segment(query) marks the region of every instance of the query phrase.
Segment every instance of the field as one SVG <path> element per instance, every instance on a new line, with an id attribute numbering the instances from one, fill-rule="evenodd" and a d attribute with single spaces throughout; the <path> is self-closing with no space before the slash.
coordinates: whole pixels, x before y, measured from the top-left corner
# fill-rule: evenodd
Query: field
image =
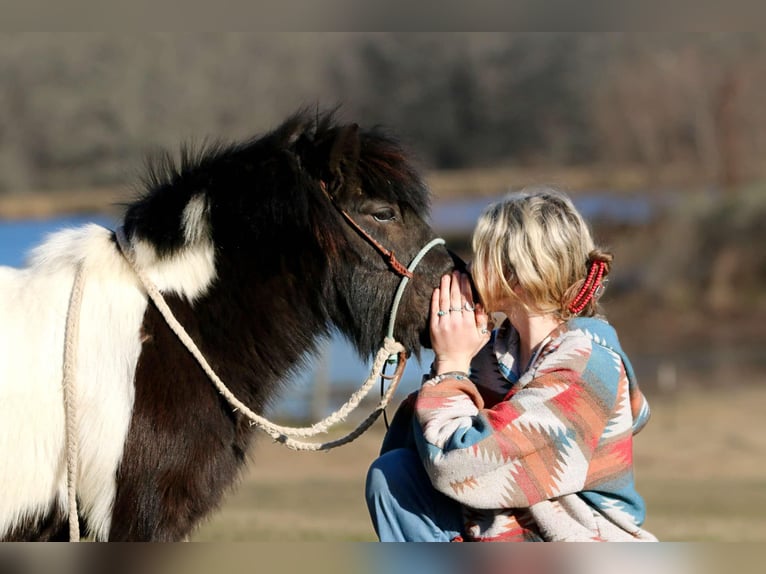
<path id="1" fill-rule="evenodd" d="M 664 541 L 766 541 L 766 421 L 761 406 L 766 404 L 766 389 L 759 386 L 754 385 L 700 391 L 683 390 L 673 395 L 649 396 L 653 411 L 652 421 L 636 439 L 636 471 L 639 490 L 646 499 L 648 510 L 646 527 Z M 222 509 L 192 537 L 193 541 L 371 541 L 375 539 L 363 499 L 364 479 L 368 465 L 376 455 L 382 436 L 383 425 L 380 421 L 374 428 L 355 442 L 328 453 L 297 453 L 264 439 L 259 440 L 255 453 L 255 461 L 237 490 L 228 497 Z"/>

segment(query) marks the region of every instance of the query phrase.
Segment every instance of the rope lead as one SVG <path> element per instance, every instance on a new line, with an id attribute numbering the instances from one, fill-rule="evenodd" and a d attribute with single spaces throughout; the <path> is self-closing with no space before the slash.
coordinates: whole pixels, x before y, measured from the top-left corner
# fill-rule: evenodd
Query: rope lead
<path id="1" fill-rule="evenodd" d="M 65 416 L 65 439 L 67 458 L 67 492 L 70 542 L 79 542 L 80 538 L 78 510 L 77 505 L 77 477 L 79 469 L 78 436 L 78 419 L 76 395 L 76 381 L 77 359 L 76 348 L 79 338 L 79 327 L 80 311 L 84 288 L 84 264 L 82 260 L 77 268 L 70 297 L 65 332 L 65 341 L 63 363 L 63 378 L 62 385 Z"/>
<path id="2" fill-rule="evenodd" d="M 197 361 L 219 391 L 234 409 L 238 410 L 254 424 L 277 441 L 292 449 L 309 451 L 328 450 L 352 441 L 364 432 L 381 414 L 389 402 L 397 387 L 406 363 L 406 351 L 402 345 L 394 340 L 393 333 L 397 310 L 409 277 L 403 276 L 395 295 L 389 322 L 388 333 L 374 360 L 369 377 L 344 405 L 324 419 L 307 427 L 289 427 L 276 424 L 252 411 L 230 391 L 208 363 L 191 338 L 175 317 L 157 288 L 142 269 L 136 263 L 133 251 L 122 226 L 115 233 L 119 247 L 141 283 L 171 329 Z M 354 430 L 339 439 L 323 443 L 304 442 L 296 439 L 311 437 L 328 432 L 331 427 L 346 420 L 347 416 L 358 406 L 371 389 L 382 372 L 386 362 L 393 356 L 398 364 L 391 385 L 371 414 Z M 436 238 L 421 249 L 410 264 L 408 271 L 412 272 L 428 251 L 436 245 L 444 243 L 444 239 Z"/>
<path id="3" fill-rule="evenodd" d="M 443 239 L 437 238 L 431 241 L 418 252 L 403 275 L 395 295 L 389 320 L 387 335 L 375 357 L 369 376 L 358 390 L 337 410 L 324 419 L 307 427 L 289 427 L 276 424 L 252 411 L 233 394 L 213 370 L 189 335 L 175 317 L 158 289 L 144 271 L 137 266 L 133 250 L 123 228 L 119 227 L 115 232 L 116 240 L 121 251 L 147 293 L 171 329 L 199 364 L 235 412 L 239 411 L 250 420 L 251 426 L 256 426 L 271 436 L 276 441 L 296 451 L 326 451 L 353 441 L 366 431 L 385 410 L 400 382 L 406 363 L 406 349 L 394 339 L 393 334 L 397 312 L 406 286 L 414 270 L 428 251 L 437 245 L 445 243 Z M 80 536 L 76 494 L 79 460 L 77 448 L 77 416 L 75 387 L 76 377 L 76 344 L 79 334 L 79 319 L 84 287 L 84 263 L 81 261 L 76 273 L 69 304 L 66 326 L 63 387 L 66 425 L 67 477 L 70 537 L 70 541 L 80 541 Z M 299 440 L 328 432 L 331 427 L 346 420 L 347 416 L 356 409 L 384 371 L 386 363 L 396 363 L 397 367 L 387 390 L 376 407 L 356 428 L 344 436 L 334 440 L 318 443 Z"/>

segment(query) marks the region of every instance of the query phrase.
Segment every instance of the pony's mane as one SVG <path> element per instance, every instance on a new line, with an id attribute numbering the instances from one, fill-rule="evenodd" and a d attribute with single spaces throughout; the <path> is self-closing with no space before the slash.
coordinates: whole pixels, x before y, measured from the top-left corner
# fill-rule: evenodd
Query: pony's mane
<path id="1" fill-rule="evenodd" d="M 178 156 L 167 150 L 157 152 L 146 158 L 144 172 L 140 180 L 143 194 L 147 195 L 158 189 L 172 187 L 186 181 L 193 180 L 219 165 L 229 162 L 243 161 L 259 150 L 269 154 L 282 151 L 292 153 L 299 157 L 308 149 L 321 147 L 325 142 L 332 141 L 346 125 L 337 120 L 337 110 L 320 113 L 302 109 L 290 117 L 275 129 L 242 142 L 228 142 L 209 138 L 198 143 L 186 143 L 181 145 Z M 377 190 L 385 200 L 409 204 L 422 218 L 429 209 L 428 192 L 418 173 L 408 159 L 413 154 L 379 125 L 359 132 L 359 160 L 357 166 L 357 177 L 364 188 Z"/>
<path id="2" fill-rule="evenodd" d="M 241 143 L 229 143 L 222 140 L 207 139 L 200 142 L 189 142 L 181 144 L 177 158 L 171 150 L 159 150 L 146 157 L 144 161 L 145 166 L 144 171 L 140 178 L 143 193 L 150 193 L 157 189 L 175 185 L 181 180 L 186 178 L 229 157 L 236 156 L 246 145 Z"/>

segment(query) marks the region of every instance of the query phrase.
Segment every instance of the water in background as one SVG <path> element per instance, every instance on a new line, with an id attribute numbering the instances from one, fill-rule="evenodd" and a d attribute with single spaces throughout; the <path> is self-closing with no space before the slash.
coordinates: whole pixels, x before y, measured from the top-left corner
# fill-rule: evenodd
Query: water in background
<path id="1" fill-rule="evenodd" d="M 577 208 L 588 221 L 596 220 L 637 225 L 648 223 L 658 210 L 674 201 L 678 195 L 673 191 L 669 190 L 664 192 L 655 192 L 650 194 L 634 193 L 624 193 L 616 194 L 605 191 L 601 191 L 585 194 L 579 194 L 572 198 Z M 434 205 L 432 209 L 432 221 L 434 228 L 443 233 L 457 234 L 461 233 L 470 234 L 480 215 L 487 205 L 503 197 L 493 198 L 471 198 L 441 202 Z"/>
<path id="2" fill-rule="evenodd" d="M 368 377 L 370 366 L 369 362 L 360 359 L 349 344 L 341 336 L 335 336 L 321 346 L 321 353 L 316 357 L 310 357 L 300 373 L 290 377 L 286 383 L 282 399 L 271 407 L 271 414 L 295 418 L 323 416 L 336 408 L 356 388 Z M 78 226 L 90 222 L 114 228 L 114 220 L 101 216 L 72 216 L 44 220 L 0 221 L 0 265 L 22 266 L 29 250 L 43 241 L 47 235 L 59 229 Z M 642 223 L 650 217 L 654 206 L 651 201 L 640 196 L 612 196 L 600 193 L 589 196 L 577 196 L 575 202 L 588 220 L 600 217 L 632 223 Z M 432 209 L 432 224 L 439 234 L 470 233 L 480 213 L 490 200 L 485 198 L 439 203 Z M 434 354 L 425 349 L 419 361 L 414 358 L 408 361 L 397 395 L 398 399 L 419 387 L 422 373 L 428 370 Z"/>
<path id="3" fill-rule="evenodd" d="M 14 221 L 0 220 L 0 265 L 19 267 L 23 265 L 29 253 L 30 249 L 42 242 L 48 235 L 58 230 L 75 227 L 92 222 L 112 228 L 114 224 L 113 220 L 102 216 L 71 216 L 49 219 L 41 219 Z"/>

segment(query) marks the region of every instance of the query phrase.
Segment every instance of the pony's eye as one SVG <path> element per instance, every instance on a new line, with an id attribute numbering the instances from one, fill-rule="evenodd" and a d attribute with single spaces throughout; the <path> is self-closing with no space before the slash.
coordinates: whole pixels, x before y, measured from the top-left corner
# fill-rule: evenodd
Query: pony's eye
<path id="1" fill-rule="evenodd" d="M 395 211 L 391 208 L 384 208 L 379 210 L 372 214 L 374 219 L 379 222 L 389 222 L 395 220 L 396 216 Z"/>

